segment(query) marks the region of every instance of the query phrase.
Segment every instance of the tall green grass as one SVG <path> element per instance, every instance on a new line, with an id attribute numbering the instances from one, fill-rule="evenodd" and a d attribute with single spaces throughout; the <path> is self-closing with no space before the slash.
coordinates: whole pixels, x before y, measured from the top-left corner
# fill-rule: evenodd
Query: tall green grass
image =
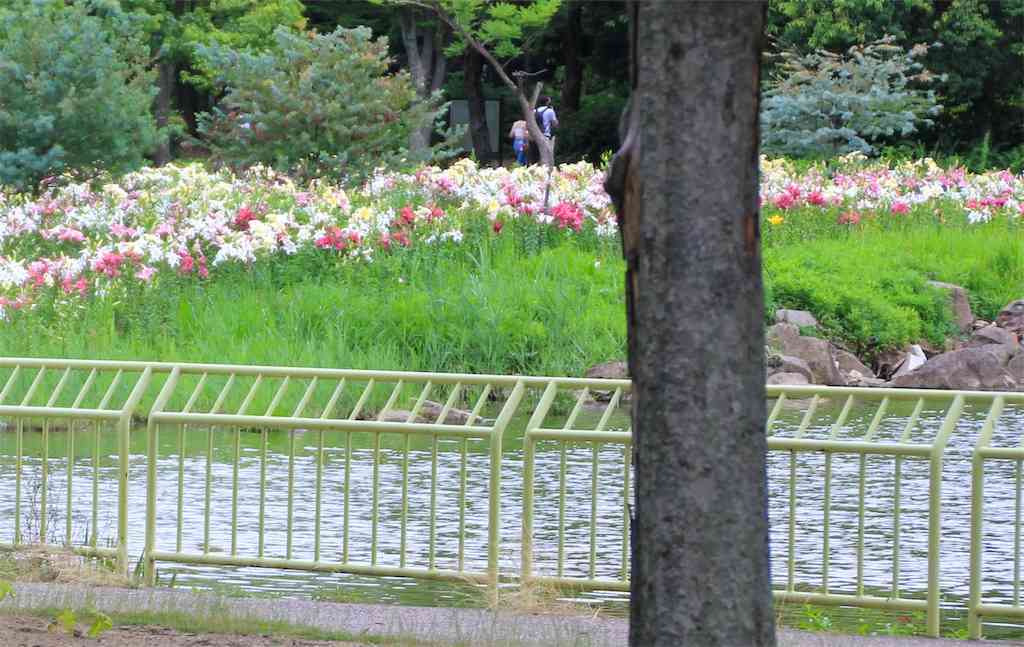
<path id="1" fill-rule="evenodd" d="M 973 314 L 991 321 L 1008 301 L 1024 297 L 1024 228 L 994 221 L 984 225 L 961 227 L 921 227 L 913 230 L 852 232 L 840 238 L 819 239 L 769 248 L 765 253 L 766 304 L 769 315 L 777 307 L 812 310 L 828 336 L 846 343 L 866 358 L 881 350 L 921 340 L 941 344 L 946 337 L 955 334 L 946 293 L 927 286 L 929 279 L 961 285 L 969 290 Z"/>
<path id="2" fill-rule="evenodd" d="M 379 258 L 370 264 L 326 265 L 301 257 L 218 271 L 208 284 L 179 279 L 117 299 L 90 299 L 72 318 L 44 305 L 0 327 L 0 345 L 5 355 L 210 362 L 330 367 L 502 373 L 577 374 L 595 363 L 624 356 L 625 327 L 622 262 L 599 250 L 584 250 L 568 243 L 530 255 L 521 254 L 512 242 L 484 241 L 460 254 L 411 253 Z"/>
<path id="3" fill-rule="evenodd" d="M 153 287 L 133 285 L 128 293 L 84 300 L 73 313 L 44 301 L 0 325 L 0 355 L 124 359 L 515 374 L 577 375 L 595 363 L 625 357 L 624 266 L 617 242 L 563 236 L 537 242 L 523 236 L 492 236 L 489 231 L 473 233 L 462 244 L 424 245 L 375 258 L 371 263 L 350 263 L 318 251 L 241 266 L 217 268 L 209 282 L 163 275 Z M 990 321 L 1007 301 L 1024 296 L 1024 227 L 1003 221 L 971 226 L 926 224 L 915 226 L 807 230 L 798 238 L 765 241 L 766 319 L 779 307 L 809 309 L 822 321 L 823 333 L 867 357 L 881 350 L 923 340 L 939 343 L 954 332 L 945 293 L 926 286 L 931 278 L 968 287 L 975 314 Z"/>

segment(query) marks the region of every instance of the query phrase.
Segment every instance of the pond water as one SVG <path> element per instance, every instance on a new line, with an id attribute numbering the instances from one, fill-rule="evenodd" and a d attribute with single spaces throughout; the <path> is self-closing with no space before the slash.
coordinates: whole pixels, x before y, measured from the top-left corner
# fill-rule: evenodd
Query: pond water
<path id="1" fill-rule="evenodd" d="M 251 593 L 413 604 L 477 604 L 481 597 L 470 588 L 417 580 L 232 567 L 158 564 L 161 584 Z M 172 552 L 177 543 L 179 468 L 184 473 L 181 527 L 182 551 L 202 553 L 206 544 L 205 520 L 208 429 L 187 429 L 182 461 L 177 429 L 164 428 L 159 444 L 157 547 Z M 968 406 L 946 453 L 943 481 L 942 590 L 949 601 L 968 596 L 970 488 L 970 453 L 986 413 Z M 1011 460 L 988 463 L 985 528 L 985 588 L 992 602 L 1007 601 L 1013 589 L 1015 465 Z M 832 460 L 832 497 L 829 570 L 831 591 L 850 592 L 855 588 L 858 514 L 859 457 L 835 454 Z M 866 460 L 865 549 L 865 587 L 887 592 L 892 582 L 893 458 L 873 456 Z M 908 457 L 902 467 L 900 587 L 905 596 L 924 595 L 927 566 L 928 462 Z M 823 559 L 823 454 L 797 454 L 796 583 L 809 587 L 820 584 Z M 596 576 L 616 579 L 622 573 L 624 459 L 621 445 L 600 446 L 596 511 Z M 592 446 L 579 444 L 566 449 L 565 575 L 586 576 L 589 568 L 592 501 Z M 560 454 L 557 442 L 539 444 L 535 473 L 535 573 L 553 575 L 557 571 Z M 343 552 L 346 434 L 325 432 L 319 549 L 323 561 L 340 561 Z M 381 452 L 377 565 L 398 565 L 401 545 L 403 438 L 384 435 Z M 459 556 L 460 442 L 444 440 L 438 446 L 436 556 L 438 568 L 456 568 Z M 482 572 L 486 567 L 489 464 L 486 442 L 467 443 L 464 564 L 467 570 Z M 353 563 L 370 563 L 373 449 L 369 434 L 353 434 L 349 493 L 348 554 Z M 295 434 L 292 557 L 312 560 L 315 540 L 317 432 Z M 284 557 L 288 550 L 289 434 L 268 432 L 265 511 L 265 556 Z M 430 541 L 431 445 L 418 438 L 411 443 L 408 472 L 407 565 L 426 566 Z M 523 415 L 515 419 L 506 435 L 502 475 L 502 570 L 513 574 L 519 569 Z M 213 554 L 230 552 L 234 432 L 213 431 L 213 459 L 209 463 L 211 521 L 207 548 Z M 260 508 L 261 434 L 240 433 L 237 547 L 240 556 L 256 556 Z M 778 587 L 786 584 L 790 460 L 788 451 L 768 454 L 773 579 Z M 91 537 L 92 433 L 76 434 L 72 500 L 72 534 L 77 543 Z M 48 535 L 59 544 L 66 530 L 67 433 L 49 432 Z M 98 538 L 102 544 L 116 535 L 117 479 L 113 433 L 100 437 Z M 138 557 L 144 537 L 145 482 L 145 432 L 132 434 L 129 500 L 130 553 Z M 25 435 L 22 531 L 37 534 L 40 475 L 41 433 L 29 430 Z M 15 433 L 0 433 L 0 542 L 8 542 L 13 535 Z M 1024 429 L 1024 409 L 1008 407 L 997 428 L 995 444 L 1017 444 Z M 894 406 L 878 434 L 881 440 L 892 440 L 902 431 L 911 409 Z M 929 440 L 941 425 L 942 411 L 924 410 L 914 439 Z M 838 403 L 825 403 L 808 432 L 826 434 Z M 775 425 L 775 433 L 788 434 L 798 425 L 802 412 L 785 410 Z M 867 407 L 852 412 L 847 428 L 864 432 L 874 410 Z M 624 601 L 625 594 L 599 592 L 580 595 L 589 601 Z M 627 414 L 620 410 L 609 426 L 625 428 Z"/>

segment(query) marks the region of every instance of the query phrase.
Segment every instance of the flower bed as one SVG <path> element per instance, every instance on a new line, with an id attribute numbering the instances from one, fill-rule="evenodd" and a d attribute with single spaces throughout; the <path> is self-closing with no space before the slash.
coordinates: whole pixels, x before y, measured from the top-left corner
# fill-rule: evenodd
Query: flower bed
<path id="1" fill-rule="evenodd" d="M 49 189 L 38 197 L 0 194 L 0 318 L 36 302 L 44 294 L 58 302 L 103 297 L 126 285 L 154 286 L 165 274 L 207 280 L 226 264 L 249 265 L 300 253 L 330 255 L 342 263 L 372 262 L 375 256 L 440 245 L 457 245 L 475 236 L 533 235 L 612 240 L 617 234 L 616 219 L 602 185 L 602 172 L 587 164 L 562 165 L 551 176 L 548 211 L 543 208 L 548 175 L 544 168 L 484 169 L 465 159 L 446 169 L 431 167 L 407 174 L 380 172 L 362 187 L 340 187 L 317 181 L 301 188 L 286 177 L 259 166 L 238 177 L 226 171 L 208 172 L 200 164 L 147 169 L 96 189 L 81 183 Z M 962 169 L 942 169 L 929 159 L 891 167 L 851 155 L 829 164 L 802 169 L 785 160 L 763 160 L 762 203 L 766 246 L 846 232 L 859 227 L 913 225 L 923 221 L 962 226 L 1002 219 L 1016 224 L 1024 220 L 1024 178 L 1005 171 L 971 175 Z"/>

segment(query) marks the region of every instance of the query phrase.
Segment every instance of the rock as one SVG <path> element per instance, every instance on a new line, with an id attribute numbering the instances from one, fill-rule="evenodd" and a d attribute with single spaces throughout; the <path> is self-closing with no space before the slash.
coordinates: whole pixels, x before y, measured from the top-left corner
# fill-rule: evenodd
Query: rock
<path id="1" fill-rule="evenodd" d="M 780 373 L 795 373 L 803 375 L 809 384 L 813 379 L 813 373 L 808 363 L 800 358 L 786 355 L 778 356 L 780 361 L 778 369 L 772 372 L 773 374 Z"/>
<path id="2" fill-rule="evenodd" d="M 609 361 L 594 366 L 586 371 L 585 377 L 589 379 L 628 379 L 628 364 L 624 361 Z"/>
<path id="3" fill-rule="evenodd" d="M 915 344 L 910 346 L 904 360 L 900 365 L 892 376 L 894 379 L 901 376 L 909 373 L 924 365 L 929 360 L 920 346 Z"/>
<path id="4" fill-rule="evenodd" d="M 854 385 L 859 387 L 876 388 L 888 386 L 888 382 L 884 379 L 871 377 L 865 377 L 856 381 Z"/>
<path id="5" fill-rule="evenodd" d="M 1020 337 L 1024 335 L 1024 299 L 1018 299 L 1007 304 L 999 313 L 995 321 L 995 325 L 1008 331 Z"/>
<path id="6" fill-rule="evenodd" d="M 938 289 L 948 291 L 953 315 L 954 321 L 961 332 L 968 332 L 972 329 L 972 325 L 974 321 L 974 316 L 971 310 L 967 290 L 960 286 L 952 284 L 935 281 L 928 281 L 927 284 Z"/>
<path id="7" fill-rule="evenodd" d="M 420 416 L 417 422 L 421 421 L 430 423 L 456 425 L 465 424 L 471 415 L 470 411 L 453 408 L 449 409 L 448 413 L 443 421 L 438 419 L 445 406 L 441 403 L 425 399 L 420 409 Z M 485 418 L 477 418 L 474 424 L 481 425 L 492 424 L 493 420 Z"/>
<path id="8" fill-rule="evenodd" d="M 778 372 L 768 377 L 767 382 L 768 385 L 806 385 L 810 383 L 807 377 L 803 373 L 789 372 Z"/>
<path id="9" fill-rule="evenodd" d="M 922 340 L 918 342 L 927 359 L 941 354 L 950 350 L 954 350 L 954 348 L 945 348 L 946 344 L 945 341 L 942 347 L 938 347 L 926 340 Z"/>
<path id="10" fill-rule="evenodd" d="M 1011 349 L 1004 345 L 989 344 L 985 346 L 961 349 L 932 358 L 916 369 L 896 377 L 892 380 L 891 385 L 897 387 L 978 390 L 1014 390 L 1019 385 L 1007 368 L 1008 363 L 1013 354 Z"/>
<path id="11" fill-rule="evenodd" d="M 967 344 L 966 347 L 978 347 L 988 345 L 1007 345 L 1015 348 L 1018 344 L 1018 340 L 1016 335 L 1010 331 L 996 325 L 990 325 L 986 327 L 976 330 Z"/>
<path id="12" fill-rule="evenodd" d="M 797 310 L 781 309 L 776 312 L 776 321 L 779 323 L 791 323 L 799 328 L 808 327 L 817 327 L 818 323 L 815 317 L 810 312 L 803 310 Z"/>
<path id="13" fill-rule="evenodd" d="M 388 410 L 377 416 L 370 417 L 369 420 L 374 420 L 382 422 L 397 423 L 405 423 L 410 421 L 409 418 L 412 412 L 407 410 L 395 409 L 397 410 Z M 418 423 L 428 422 L 423 418 L 418 416 L 410 422 Z"/>
<path id="14" fill-rule="evenodd" d="M 780 323 L 770 327 L 767 332 L 767 338 L 770 345 L 780 350 L 782 355 L 798 358 L 806 362 L 811 371 L 813 383 L 818 384 L 846 386 L 846 381 L 839 369 L 833 356 L 831 344 L 825 340 L 813 337 L 800 336 L 798 327 L 791 323 Z"/>
<path id="15" fill-rule="evenodd" d="M 1019 353 L 1011 359 L 1007 366 L 1008 371 L 1018 383 L 1018 387 L 1024 387 L 1024 353 Z"/>
<path id="16" fill-rule="evenodd" d="M 889 379 L 906 359 L 906 351 L 896 350 L 889 350 L 879 353 L 874 360 L 875 373 L 879 378 Z"/>
<path id="17" fill-rule="evenodd" d="M 587 379 L 629 379 L 627 361 L 609 361 L 594 366 L 587 370 L 584 375 Z M 595 389 L 590 389 L 589 398 L 585 405 L 608 402 L 613 395 L 614 389 L 603 390 Z M 624 392 L 620 402 L 629 402 L 631 392 Z M 576 391 L 577 398 L 580 392 Z"/>
<path id="18" fill-rule="evenodd" d="M 860 361 L 854 354 L 842 349 L 834 348 L 833 353 L 839 368 L 845 375 L 855 371 L 862 376 L 867 376 L 874 377 L 874 372 Z"/>

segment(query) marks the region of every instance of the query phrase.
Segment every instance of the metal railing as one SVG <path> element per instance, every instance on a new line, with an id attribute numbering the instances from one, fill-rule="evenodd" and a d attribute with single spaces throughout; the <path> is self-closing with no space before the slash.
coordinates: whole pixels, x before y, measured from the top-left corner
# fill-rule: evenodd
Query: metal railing
<path id="1" fill-rule="evenodd" d="M 151 380 L 153 369 L 146 365 L 37 359 L 0 359 L 0 417 L 14 420 L 16 445 L 13 469 L 14 496 L 10 542 L 0 543 L 0 548 L 15 549 L 28 542 L 54 547 L 59 539 L 78 555 L 116 559 L 117 570 L 126 575 L 128 571 L 128 489 L 129 435 L 132 418 Z M 116 436 L 116 468 L 118 476 L 116 523 L 116 536 L 100 544 L 100 475 L 104 458 L 100 454 L 101 442 L 110 435 Z M 64 509 L 64 530 L 62 538 L 51 526 L 60 516 L 50 498 L 51 482 L 54 476 L 50 463 L 61 458 L 51 455 L 51 429 L 67 430 L 63 469 Z M 75 498 L 75 467 L 84 463 L 87 469 L 86 477 L 91 483 L 89 514 L 79 520 L 80 541 L 75 541 L 75 511 L 82 503 Z M 40 430 L 38 457 L 27 455 L 25 445 L 26 428 Z M 77 439 L 86 435 L 92 442 L 92 454 L 84 461 L 80 460 L 76 449 Z M 26 480 L 30 476 L 34 481 L 31 492 L 36 501 L 25 510 Z"/>
<path id="2" fill-rule="evenodd" d="M 1024 394 L 897 389 L 865 389 L 807 386 L 768 386 L 767 395 L 774 402 L 767 422 L 769 458 L 789 478 L 771 483 L 779 519 L 773 519 L 773 554 L 782 553 L 782 573 L 773 592 L 778 603 L 831 605 L 926 613 L 928 634 L 939 635 L 941 592 L 940 574 L 943 466 L 948 445 L 967 406 L 987 416 L 975 454 L 972 524 L 971 613 L 973 636 L 980 635 L 979 616 L 1024 617 L 1019 587 L 1022 447 L 990 449 L 987 441 L 1007 402 L 1024 404 Z M 628 565 L 631 429 L 607 430 L 610 412 L 630 391 L 629 381 L 603 381 L 565 386 L 550 381 L 525 431 L 521 581 L 547 583 L 580 589 L 629 590 Z M 980 604 L 983 460 L 1016 460 L 1016 490 L 1013 604 Z M 913 589 L 926 591 L 924 599 L 904 595 L 901 568 L 904 555 L 903 518 L 908 506 L 904 492 L 905 470 L 913 466 L 927 473 L 927 507 L 926 578 Z M 889 497 L 890 530 L 887 562 L 877 570 L 889 574 L 888 584 L 866 581 L 867 506 L 877 507 L 883 493 L 868 487 L 868 460 L 888 463 L 892 479 Z M 834 466 L 846 457 L 854 460 L 855 505 L 845 504 L 845 512 L 855 511 L 852 546 L 853 577 L 835 587 L 829 572 L 837 557 L 833 517 L 836 511 Z M 617 485 L 621 492 L 621 555 L 614 578 L 595 573 L 595 543 L 599 500 L 610 505 L 609 491 Z M 556 540 L 556 546 L 536 546 L 535 474 L 539 448 L 546 444 L 557 452 L 557 490 L 545 497 Z M 608 404 L 584 427 L 578 419 L 590 395 L 587 391 L 578 392 L 575 406 L 562 424 L 545 426 L 550 406 L 558 392 L 582 387 L 604 391 Z M 589 530 L 589 551 L 575 550 L 575 559 L 566 559 L 566 501 L 579 496 L 588 488 L 591 505 L 589 519 L 580 520 Z M 602 447 L 621 446 L 622 456 L 617 481 L 599 483 Z M 813 556 L 801 551 L 798 544 L 810 541 L 819 548 L 820 567 L 811 579 Z M 566 475 L 588 462 L 589 449 L 589 488 Z M 820 512 L 806 509 L 809 487 L 821 492 Z M 548 555 L 548 572 L 537 573 L 537 555 Z M 821 515 L 798 532 L 797 517 L 807 520 L 814 513 Z M 821 459 L 798 477 L 798 463 L 809 463 L 812 458 Z M 920 424 L 926 417 L 935 433 L 928 433 Z M 775 427 L 784 417 L 789 419 L 783 430 Z M 577 485 L 570 493 L 565 485 L 569 479 Z M 809 526 L 817 526 L 816 537 L 809 536 Z"/>
<path id="3" fill-rule="evenodd" d="M 128 492 L 132 417 L 146 408 L 144 542 L 140 561 L 145 582 L 154 583 L 157 563 L 261 567 L 482 583 L 495 592 L 500 579 L 592 590 L 628 591 L 633 434 L 621 409 L 632 393 L 630 381 L 191 364 L 0 358 L 0 419 L 12 419 L 15 456 L 0 478 L 14 480 L 14 502 L 0 511 L 13 524 L 6 550 L 32 543 L 68 546 L 81 555 L 116 559 L 119 571 L 128 572 L 130 516 Z M 978 637 L 983 617 L 1024 618 L 1020 597 L 1021 492 L 1024 451 L 1017 417 L 1009 447 L 996 432 L 1009 410 L 1024 407 L 1024 394 L 769 385 L 771 412 L 767 421 L 777 602 L 926 612 L 928 633 L 938 635 L 942 595 L 943 471 L 951 439 L 972 450 L 968 613 L 971 635 Z M 517 568 L 502 567 L 501 519 L 516 497 L 502 490 L 502 471 L 519 465 L 503 448 L 504 434 L 529 389 L 539 395 L 523 434 L 521 532 Z M 984 533 L 1012 524 L 1012 594 L 984 589 Z M 1015 502 L 1012 520 L 986 500 L 986 478 L 1010 481 Z M 103 541 L 99 528 L 101 507 L 116 497 L 116 535 Z M 902 563 L 911 549 L 928 561 L 919 581 L 907 585 Z M 486 501 L 486 524 L 467 521 L 467 508 Z M 100 481 L 115 468 L 117 494 L 101 492 Z M 980 430 L 960 421 L 965 410 L 985 418 Z M 904 534 L 909 523 L 927 529 L 926 537 Z M 57 453 L 51 431 L 69 431 Z M 414 481 L 410 465 L 429 464 Z M 832 567 L 841 557 L 846 568 L 838 577 Z M 64 536 L 53 531 L 62 511 Z M 915 494 L 903 491 L 921 482 L 928 484 Z M 886 515 L 885 532 L 874 527 Z M 91 490 L 74 486 L 91 480 Z"/>
<path id="4" fill-rule="evenodd" d="M 631 394 L 631 383 L 627 380 L 582 380 L 563 381 L 551 379 L 544 390 L 524 433 L 522 536 L 520 581 L 524 585 L 538 583 L 592 590 L 629 591 L 629 555 L 632 449 L 630 430 L 608 429 L 613 412 Z M 535 574 L 535 471 L 538 448 L 544 445 L 555 445 L 558 449 L 558 488 L 554 497 L 557 502 L 557 538 L 554 550 L 554 574 Z M 621 534 L 619 558 L 614 578 L 597 574 L 599 482 L 601 463 L 601 448 L 618 445 L 621 498 L 621 514 L 616 518 L 617 534 Z M 586 565 L 574 574 L 567 573 L 566 549 L 568 456 L 571 448 L 589 447 L 589 509 Z M 544 427 L 559 392 L 573 391 L 575 402 L 570 413 L 562 424 L 554 428 Z M 581 414 L 588 405 L 601 413 L 586 429 L 581 423 Z"/>
<path id="5" fill-rule="evenodd" d="M 1017 446 L 993 446 L 993 437 L 1006 405 L 1011 402 L 1022 403 L 1024 399 L 1020 394 L 1009 396 L 1002 394 L 994 398 L 990 411 L 980 432 L 972 457 L 972 477 L 970 555 L 970 596 L 968 606 L 968 633 L 971 638 L 981 638 L 981 619 L 986 616 L 1020 619 L 1024 619 L 1024 608 L 1021 604 L 1020 576 L 1021 568 L 1022 465 L 1024 465 L 1024 434 L 1018 429 Z M 1013 471 L 1010 479 L 1013 484 L 1014 511 L 1012 525 L 1012 596 L 1009 603 L 986 601 L 982 588 L 984 572 L 984 558 L 983 538 L 985 530 L 985 503 L 986 465 L 994 467 L 1012 460 Z"/>
<path id="6" fill-rule="evenodd" d="M 144 570 L 147 582 L 153 583 L 156 562 L 250 566 L 486 583 L 493 590 L 497 588 L 501 506 L 502 436 L 522 397 L 525 385 L 518 379 L 508 377 L 420 373 L 206 365 L 174 365 L 148 416 L 148 506 Z M 489 467 L 488 496 L 487 561 L 483 571 L 466 562 L 467 459 L 469 441 L 484 442 Z M 196 428 L 206 428 L 203 540 L 201 553 L 187 551 L 182 546 L 186 447 Z M 280 430 L 288 434 L 287 487 L 284 554 L 267 555 L 267 453 L 270 430 Z M 409 555 L 409 463 L 413 438 L 429 441 L 431 470 L 426 553 L 417 560 Z M 437 540 L 440 444 L 453 439 L 459 462 L 457 493 L 458 543 L 446 568 L 439 564 Z M 177 427 L 176 543 L 173 550 L 156 546 L 156 525 L 163 518 L 157 498 L 157 467 L 160 426 Z M 229 432 L 233 449 L 231 459 L 230 549 L 224 554 L 212 552 L 210 541 L 214 434 Z M 343 432 L 344 468 L 340 477 L 342 501 L 339 551 L 331 556 L 322 551 L 325 433 Z M 380 548 L 381 506 L 382 438 L 398 436 L 401 467 L 397 554 L 385 561 Z M 258 486 L 256 520 L 255 545 L 245 552 L 238 541 L 241 444 L 242 429 L 259 431 Z M 352 516 L 367 511 L 353 510 L 352 492 L 369 487 L 369 556 L 359 561 L 352 552 Z M 313 491 L 295 492 L 296 438 L 302 432 L 315 436 Z M 297 558 L 293 526 L 296 495 L 315 501 L 311 545 L 305 558 Z M 353 434 L 369 434 L 372 444 L 371 469 L 366 479 L 353 474 Z M 496 386 L 508 390 L 504 404 L 493 421 L 480 415 Z M 251 411 L 260 391 L 271 398 L 261 413 Z M 299 399 L 284 415 L 282 403 L 289 391 Z M 245 395 L 232 413 L 227 412 L 232 393 Z M 471 395 L 472 408 L 469 412 L 457 409 L 464 398 Z M 170 406 L 176 394 L 188 394 L 175 409 Z M 373 406 L 377 394 L 388 397 L 380 408 Z M 196 410 L 205 397 L 213 402 L 207 410 Z M 436 393 L 442 394 L 443 405 L 428 400 Z M 423 410 L 428 401 L 433 405 L 430 417 Z"/>

